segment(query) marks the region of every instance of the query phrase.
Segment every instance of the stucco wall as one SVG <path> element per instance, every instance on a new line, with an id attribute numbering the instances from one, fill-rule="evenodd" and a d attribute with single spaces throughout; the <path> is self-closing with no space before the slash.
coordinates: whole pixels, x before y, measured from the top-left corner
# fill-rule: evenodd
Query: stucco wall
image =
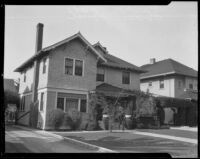
<path id="1" fill-rule="evenodd" d="M 48 87 L 64 88 L 69 89 L 78 89 L 91 90 L 95 89 L 96 85 L 96 64 L 97 60 L 96 55 L 88 51 L 86 51 L 86 47 L 77 39 L 78 40 L 74 40 L 63 46 L 61 46 L 54 51 L 51 52 L 49 60 L 49 70 Z M 64 74 L 64 61 L 65 57 L 74 58 L 80 59 L 84 61 L 83 64 L 83 76 L 76 76 L 68 75 Z"/>
<path id="2" fill-rule="evenodd" d="M 33 77 L 34 70 L 33 67 L 29 67 L 28 69 L 27 67 L 26 76 L 26 82 L 24 82 L 24 73 L 21 73 L 20 75 L 20 79 L 19 92 L 20 94 L 25 92 L 29 92 L 32 91 Z"/>
<path id="3" fill-rule="evenodd" d="M 43 60 L 42 58 L 39 62 L 39 78 L 38 85 L 38 89 L 43 88 L 47 86 L 48 73 L 49 71 L 48 72 L 49 66 L 49 58 L 48 57 L 44 57 L 46 58 L 46 73 L 43 74 L 43 61 L 41 60 Z"/>
<path id="4" fill-rule="evenodd" d="M 21 112 L 20 110 L 18 113 L 18 117 L 19 117 L 25 113 L 30 110 L 30 106 L 32 97 L 32 94 L 28 94 L 30 95 L 26 95 L 25 98 L 25 111 Z M 29 114 L 26 115 L 20 119 L 18 121 L 19 124 L 28 125 L 29 125 Z M 20 103 L 21 105 L 21 101 L 20 99 Z M 22 97 L 21 98 L 22 100 Z"/>
<path id="5" fill-rule="evenodd" d="M 140 89 L 145 92 L 146 92 L 148 88 L 149 90 L 149 92 L 152 93 L 159 95 L 173 97 L 175 96 L 175 89 L 174 91 L 175 80 L 176 79 L 172 78 L 165 77 L 164 80 L 164 87 L 165 88 L 161 89 L 160 88 L 159 78 L 155 79 L 147 80 L 142 80 L 140 84 Z M 152 85 L 150 88 L 149 85 L 149 81 L 152 81 Z"/>
<path id="6" fill-rule="evenodd" d="M 137 73 L 130 72 L 130 84 L 122 84 L 122 70 L 109 68 L 105 68 L 105 73 L 104 82 L 112 85 L 115 86 L 126 89 L 134 89 L 139 90 L 140 88 L 140 83 L 139 74 Z M 97 85 L 101 84 L 103 82 L 97 82 Z"/>

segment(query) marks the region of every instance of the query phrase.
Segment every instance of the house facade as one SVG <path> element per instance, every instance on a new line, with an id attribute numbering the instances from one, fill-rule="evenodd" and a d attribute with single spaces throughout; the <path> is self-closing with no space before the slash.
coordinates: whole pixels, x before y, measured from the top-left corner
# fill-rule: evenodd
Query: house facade
<path id="1" fill-rule="evenodd" d="M 141 68 L 148 71 L 149 72 L 143 73 L 140 76 L 140 86 L 141 90 L 147 92 L 147 91 L 154 94 L 158 96 L 165 96 L 179 98 L 193 98 L 197 101 L 197 92 L 198 84 L 197 71 L 182 64 L 172 59 L 168 59 L 156 62 L 155 59 L 151 59 L 149 64 L 148 64 L 141 66 Z M 192 97 L 191 94 L 195 94 Z"/>
<path id="2" fill-rule="evenodd" d="M 39 101 L 39 113 L 41 124 L 40 123 L 42 129 L 46 129 L 47 127 L 46 121 L 48 112 L 54 109 L 59 108 L 66 112 L 70 109 L 74 108 L 83 113 L 88 113 L 89 95 L 90 91 L 94 91 L 98 85 L 106 83 L 121 88 L 133 90 L 140 90 L 140 73 L 144 72 L 141 68 L 120 59 L 108 53 L 108 51 L 99 43 L 92 45 L 84 38 L 80 32 L 57 43 L 45 48 L 42 48 L 42 38 L 43 24 L 37 24 L 36 52 L 34 56 L 33 56 L 15 70 L 15 71 L 20 73 L 20 83 L 19 92 L 21 100 L 21 104 L 19 112 L 19 116 L 26 113 L 28 114 L 20 118 L 18 122 L 25 125 L 29 125 L 30 115 L 26 112 L 30 111 L 30 105 L 32 102 Z"/>

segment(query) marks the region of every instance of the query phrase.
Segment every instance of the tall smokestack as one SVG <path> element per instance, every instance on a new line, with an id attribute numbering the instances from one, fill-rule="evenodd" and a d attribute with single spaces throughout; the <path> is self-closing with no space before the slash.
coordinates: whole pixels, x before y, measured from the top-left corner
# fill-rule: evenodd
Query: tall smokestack
<path id="1" fill-rule="evenodd" d="M 32 101 L 35 102 L 37 101 L 37 90 L 38 86 L 39 74 L 39 64 L 37 60 L 35 60 L 34 63 L 34 71 L 33 82 L 32 97 Z M 35 53 L 36 55 L 42 48 L 43 32 L 43 25 L 42 23 L 38 23 L 36 29 L 36 38 Z"/>

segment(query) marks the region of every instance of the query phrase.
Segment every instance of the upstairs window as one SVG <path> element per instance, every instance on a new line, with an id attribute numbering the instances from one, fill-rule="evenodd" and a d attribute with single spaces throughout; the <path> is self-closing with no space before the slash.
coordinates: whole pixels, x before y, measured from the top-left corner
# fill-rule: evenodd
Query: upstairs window
<path id="1" fill-rule="evenodd" d="M 122 74 L 122 84 L 130 84 L 130 72 L 127 72 L 123 71 Z"/>
<path id="2" fill-rule="evenodd" d="M 193 89 L 193 84 L 189 84 L 189 89 Z"/>
<path id="3" fill-rule="evenodd" d="M 164 87 L 164 79 L 161 79 L 160 82 L 160 89 L 163 89 Z"/>
<path id="4" fill-rule="evenodd" d="M 96 81 L 99 81 L 104 82 L 104 78 L 105 70 L 102 68 L 97 68 L 97 74 Z"/>
<path id="5" fill-rule="evenodd" d="M 72 75 L 73 75 L 73 59 L 67 58 L 65 58 L 65 74 Z"/>
<path id="6" fill-rule="evenodd" d="M 46 72 L 46 64 L 47 66 L 46 61 L 47 61 L 45 57 L 43 60 L 43 74 L 47 73 Z"/>
<path id="7" fill-rule="evenodd" d="M 81 60 L 75 60 L 75 75 L 80 76 L 84 75 L 83 74 L 83 61 Z"/>
<path id="8" fill-rule="evenodd" d="M 150 88 L 152 86 L 152 82 L 150 82 L 148 84 Z"/>
<path id="9" fill-rule="evenodd" d="M 24 73 L 24 77 L 23 81 L 26 82 L 26 70 Z"/>
<path id="10" fill-rule="evenodd" d="M 43 111 L 44 99 L 44 93 L 42 91 L 41 95 L 40 106 L 40 111 Z"/>

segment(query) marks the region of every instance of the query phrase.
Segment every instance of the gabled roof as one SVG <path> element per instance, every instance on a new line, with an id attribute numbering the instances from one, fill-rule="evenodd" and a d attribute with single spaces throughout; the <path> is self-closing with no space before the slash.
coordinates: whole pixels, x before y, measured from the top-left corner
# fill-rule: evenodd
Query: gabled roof
<path id="1" fill-rule="evenodd" d="M 153 77 L 155 77 L 163 75 L 176 74 L 188 76 L 195 77 L 197 77 L 197 71 L 189 67 L 178 62 L 174 60 L 169 58 L 161 61 L 156 62 L 153 64 L 148 64 L 141 66 L 141 69 L 147 70 L 148 72 L 141 74 L 140 79 L 145 79 Z"/>
<path id="2" fill-rule="evenodd" d="M 114 68 L 121 69 L 125 69 L 130 71 L 139 72 L 137 73 L 142 73 L 147 72 L 141 69 L 141 68 L 134 65 L 117 57 L 113 55 L 112 55 L 109 53 L 108 52 L 98 41 L 97 43 L 93 45 L 94 47 L 99 46 L 101 49 L 102 47 L 103 52 L 104 51 L 106 52 L 103 54 L 101 53 L 104 58 L 106 58 L 107 62 L 100 63 L 99 66 L 111 67 Z"/>
<path id="3" fill-rule="evenodd" d="M 14 70 L 15 72 L 19 72 L 23 71 L 23 69 L 30 65 L 37 59 L 38 59 L 43 56 L 47 55 L 49 52 L 50 51 L 64 44 L 69 42 L 74 39 L 77 38 L 81 39 L 92 51 L 94 53 L 105 62 L 106 62 L 106 59 L 95 49 L 93 47 L 82 35 L 79 31 L 78 33 L 63 40 L 52 45 L 42 49 L 43 50 L 41 50 L 36 54 L 26 61 L 24 63 Z"/>

